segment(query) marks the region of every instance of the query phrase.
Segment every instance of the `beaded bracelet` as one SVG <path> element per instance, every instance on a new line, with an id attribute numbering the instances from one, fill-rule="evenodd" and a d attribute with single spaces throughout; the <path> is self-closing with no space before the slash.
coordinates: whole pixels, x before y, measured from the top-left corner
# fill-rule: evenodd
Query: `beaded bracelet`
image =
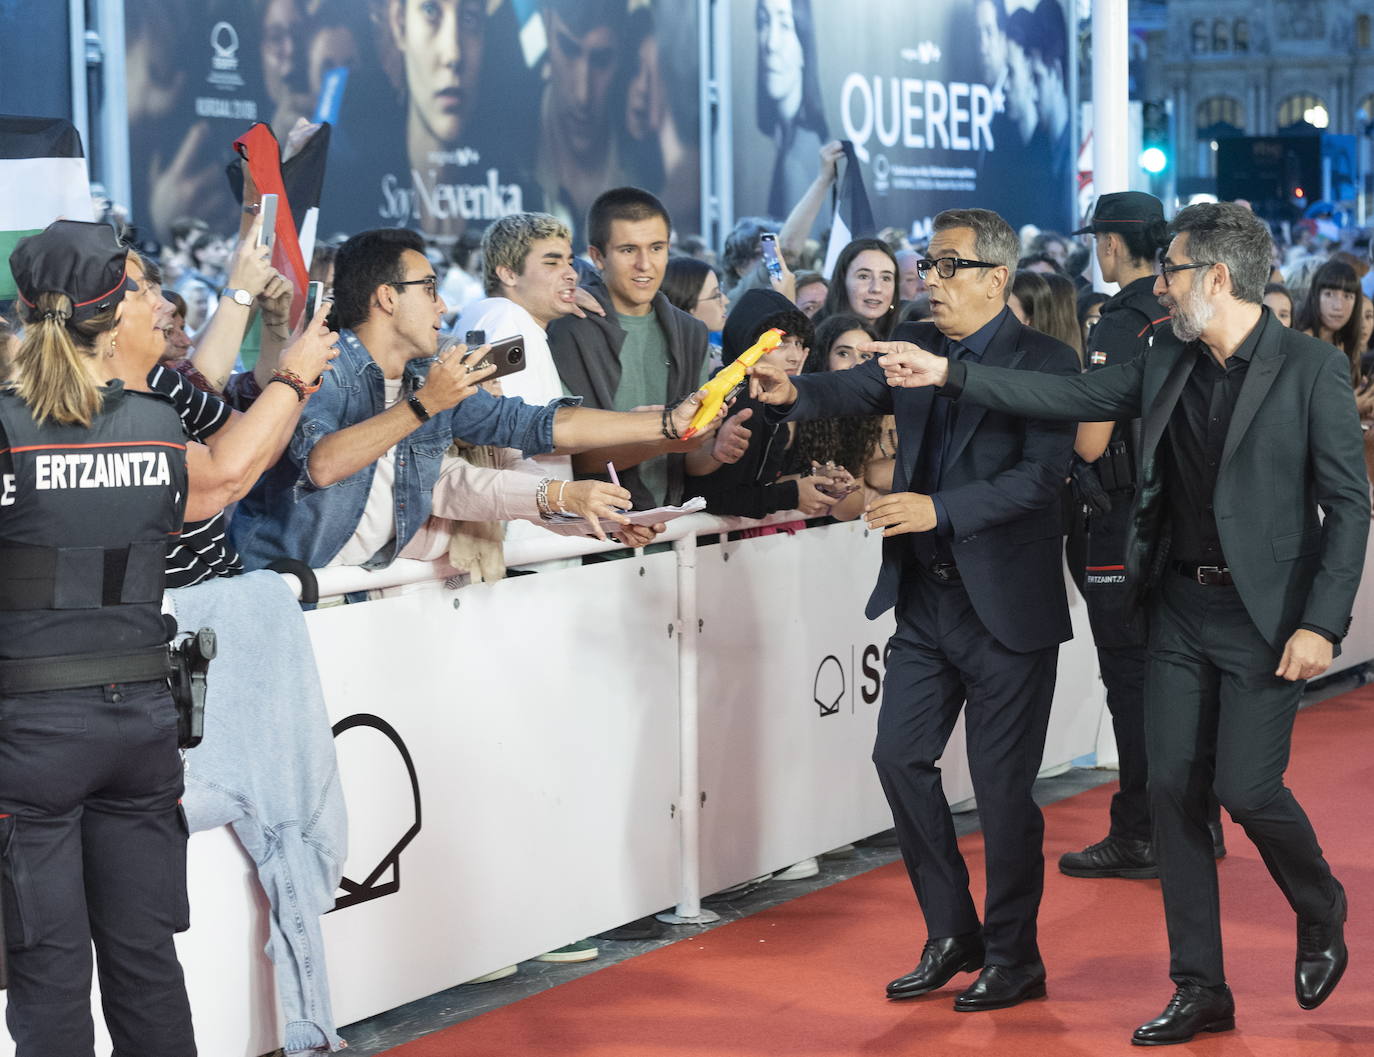
<path id="1" fill-rule="evenodd" d="M 300 376 L 290 369 L 278 368 L 273 375 L 274 379 L 289 379 L 299 384 L 303 393 L 307 395 L 315 393 L 320 388 L 323 375 L 316 379 L 313 384 L 308 384 Z"/>
<path id="2" fill-rule="evenodd" d="M 558 513 L 562 515 L 567 516 L 569 512 L 565 509 L 563 500 L 567 482 L 559 480 L 559 491 L 553 505 L 556 505 Z"/>
<path id="3" fill-rule="evenodd" d="M 296 394 L 298 401 L 302 403 L 306 400 L 306 391 L 303 381 L 288 372 L 275 371 L 268 384 L 275 382 L 281 383 L 292 389 Z"/>
<path id="4" fill-rule="evenodd" d="M 681 434 L 672 418 L 673 413 L 678 405 L 665 405 L 662 412 L 661 429 L 662 434 L 666 439 L 673 440 L 681 439 Z"/>

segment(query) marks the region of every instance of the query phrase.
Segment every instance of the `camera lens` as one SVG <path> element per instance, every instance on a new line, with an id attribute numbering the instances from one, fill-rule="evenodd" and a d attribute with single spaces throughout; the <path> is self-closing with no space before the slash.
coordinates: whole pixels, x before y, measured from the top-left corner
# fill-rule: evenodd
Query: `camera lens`
<path id="1" fill-rule="evenodd" d="M 523 348 L 519 346 L 514 346 L 509 353 L 509 361 L 512 365 L 521 363 L 524 357 L 524 353 Z"/>

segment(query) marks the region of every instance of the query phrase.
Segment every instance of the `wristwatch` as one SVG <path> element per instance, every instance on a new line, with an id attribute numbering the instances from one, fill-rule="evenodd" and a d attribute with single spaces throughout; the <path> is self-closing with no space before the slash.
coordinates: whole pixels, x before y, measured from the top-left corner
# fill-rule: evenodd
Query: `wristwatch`
<path id="1" fill-rule="evenodd" d="M 417 395 L 412 393 L 407 398 L 407 404 L 421 423 L 429 422 L 431 414 L 427 411 Z"/>
<path id="2" fill-rule="evenodd" d="M 255 299 L 249 292 L 241 288 L 225 288 L 222 292 L 222 296 L 228 297 L 237 304 L 244 307 L 252 307 Z"/>

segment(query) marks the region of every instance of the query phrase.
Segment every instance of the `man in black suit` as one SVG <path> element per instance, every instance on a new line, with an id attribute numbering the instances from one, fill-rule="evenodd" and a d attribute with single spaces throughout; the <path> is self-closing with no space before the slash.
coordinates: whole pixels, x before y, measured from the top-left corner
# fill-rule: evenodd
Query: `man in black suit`
<path id="1" fill-rule="evenodd" d="M 1045 994 L 1045 971 L 1037 947 L 1036 918 L 1043 887 L 1042 818 L 1031 792 L 1041 762 L 1055 680 L 1058 644 L 1071 636 L 1063 576 L 1059 499 L 1069 463 L 1074 426 L 1034 422 L 933 399 L 928 391 L 891 389 L 876 362 L 850 370 L 790 378 L 766 364 L 751 369 L 751 389 L 772 422 L 892 412 L 897 420 L 899 449 L 892 493 L 870 505 L 867 524 L 884 532 L 884 561 L 867 610 L 870 619 L 896 605 L 897 615 L 873 757 L 894 818 L 898 841 L 927 924 L 928 939 L 917 968 L 887 985 L 888 998 L 910 998 L 942 987 L 963 970 L 981 974 L 955 1001 L 957 1011 L 1003 1008 Z M 935 218 L 924 271 L 934 322 L 904 325 L 896 333 L 939 349 L 942 355 L 1014 369 L 1014 373 L 1075 374 L 1078 361 L 1069 346 L 1021 325 L 1005 305 L 1020 243 L 1004 219 L 987 210 L 948 210 Z M 982 924 L 970 895 L 938 764 L 965 702 L 969 764 L 985 836 L 987 896 Z"/>
<path id="2" fill-rule="evenodd" d="M 1363 565 L 1370 513 L 1360 428 L 1345 357 L 1332 346 L 1280 325 L 1261 304 L 1271 256 L 1268 230 L 1246 208 L 1232 204 L 1202 204 L 1180 211 L 1170 226 L 1173 237 L 1154 290 L 1173 322 L 1144 356 L 1073 379 L 1051 379 L 948 362 L 910 344 L 880 348 L 891 385 L 942 385 L 941 394 L 1005 412 L 1074 419 L 1143 419 L 1140 484 L 1126 558 L 1127 576 L 1149 608 L 1146 728 L 1151 804 L 1176 993 L 1161 1016 L 1136 1030 L 1133 1043 L 1167 1044 L 1234 1027 L 1234 1003 L 1223 970 L 1217 878 L 1205 808 L 1209 788 L 1245 830 L 1298 917 L 1295 993 L 1303 1009 L 1315 1008 L 1331 994 L 1346 966 L 1346 894 L 1327 866 L 1308 818 L 1282 781 L 1303 682 L 1326 671 L 1347 628 Z"/>

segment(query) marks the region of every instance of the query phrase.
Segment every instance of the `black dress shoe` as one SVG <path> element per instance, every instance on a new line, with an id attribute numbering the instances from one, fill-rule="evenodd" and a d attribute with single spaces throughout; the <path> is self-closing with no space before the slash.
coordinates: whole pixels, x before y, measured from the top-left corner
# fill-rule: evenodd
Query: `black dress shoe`
<path id="1" fill-rule="evenodd" d="M 1219 1032 L 1233 1030 L 1235 1026 L 1235 1009 L 1233 997 L 1228 986 L 1206 987 L 1196 984 L 1186 984 L 1178 987 L 1161 1016 L 1143 1025 L 1134 1032 L 1131 1042 L 1135 1045 L 1167 1045 L 1188 1042 L 1199 1032 Z"/>
<path id="2" fill-rule="evenodd" d="M 912 972 L 890 982 L 885 989 L 888 999 L 905 999 L 919 996 L 944 986 L 959 972 L 972 972 L 982 968 L 984 960 L 984 946 L 980 933 L 969 933 L 961 936 L 929 939 L 925 945 L 921 959 Z"/>
<path id="3" fill-rule="evenodd" d="M 990 965 L 984 968 L 975 982 L 955 999 L 954 1009 L 961 1012 L 991 1010 L 1011 1007 L 1031 999 L 1046 997 L 1046 974 L 1043 964 L 1037 962 L 1029 965 L 1015 966 Z"/>
<path id="4" fill-rule="evenodd" d="M 1226 857 L 1227 853 L 1224 836 L 1224 832 L 1221 823 L 1219 822 L 1209 822 L 1209 828 L 1212 840 L 1214 859 L 1220 860 Z"/>
<path id="5" fill-rule="evenodd" d="M 1295 989 L 1298 1002 L 1302 1009 L 1314 1009 L 1326 1000 L 1340 981 L 1348 961 L 1348 951 L 1344 936 L 1344 924 L 1347 914 L 1347 903 L 1344 889 L 1338 885 L 1337 904 L 1332 917 L 1326 921 L 1315 922 L 1299 919 L 1297 954 L 1295 970 Z"/>
<path id="6" fill-rule="evenodd" d="M 1122 838 L 1109 834 L 1106 838 L 1079 851 L 1064 854 L 1059 861 L 1059 869 L 1064 875 L 1086 878 L 1128 878 L 1135 879 L 1158 878 L 1159 872 L 1150 842 Z"/>

